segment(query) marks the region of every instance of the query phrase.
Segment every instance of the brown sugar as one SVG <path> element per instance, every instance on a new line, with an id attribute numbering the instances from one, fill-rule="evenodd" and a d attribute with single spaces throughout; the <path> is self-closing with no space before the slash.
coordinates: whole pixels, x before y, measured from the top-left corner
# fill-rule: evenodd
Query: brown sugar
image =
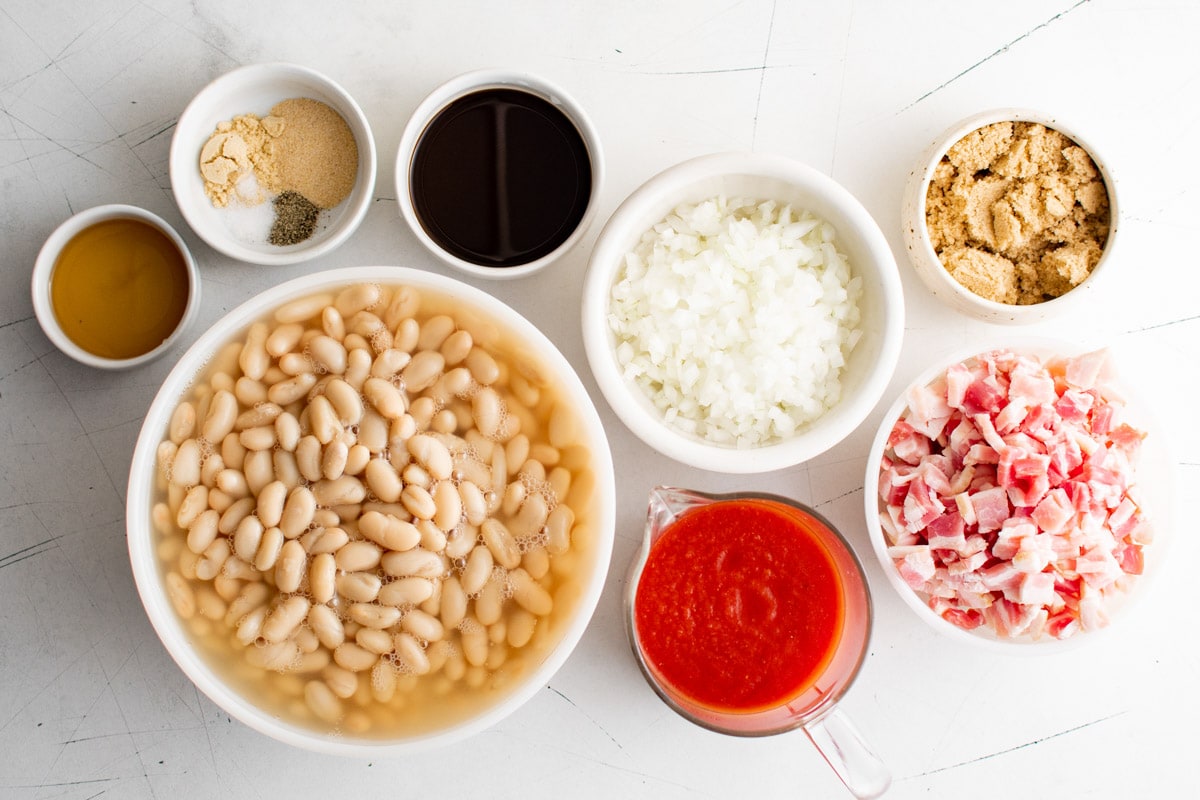
<path id="1" fill-rule="evenodd" d="M 965 288 L 985 298 L 1008 304 L 1034 304 L 1062 295 L 1086 279 L 1098 261 L 1109 235 L 1109 195 L 1097 167 L 1086 151 L 1060 132 L 1032 122 L 999 122 L 973 131 L 954 144 L 933 171 L 926 199 L 926 221 L 931 243 L 946 270 Z"/>

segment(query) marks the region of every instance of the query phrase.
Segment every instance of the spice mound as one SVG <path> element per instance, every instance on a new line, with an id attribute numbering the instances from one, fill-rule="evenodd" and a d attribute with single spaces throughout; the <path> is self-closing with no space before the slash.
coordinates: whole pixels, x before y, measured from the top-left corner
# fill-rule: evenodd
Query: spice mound
<path id="1" fill-rule="evenodd" d="M 216 208 L 228 209 L 230 226 L 243 239 L 285 246 L 308 240 L 318 228 L 321 211 L 331 209 L 343 202 L 353 189 L 358 169 L 358 152 L 353 133 L 338 112 L 325 103 L 309 98 L 291 98 L 276 104 L 264 118 L 248 113 L 219 123 L 200 151 L 199 166 L 207 196 Z M 264 216 L 255 211 L 270 199 L 275 217 L 264 225 Z"/>
<path id="2" fill-rule="evenodd" d="M 1032 305 L 1060 296 L 1086 280 L 1098 262 L 1108 238 L 1110 219 L 1108 191 L 1094 162 L 1087 152 L 1064 134 L 1036 123 L 1004 121 L 977 129 L 954 144 L 935 169 L 927 193 L 926 223 L 931 243 L 943 266 L 959 284 L 983 298 L 1012 305 Z"/>

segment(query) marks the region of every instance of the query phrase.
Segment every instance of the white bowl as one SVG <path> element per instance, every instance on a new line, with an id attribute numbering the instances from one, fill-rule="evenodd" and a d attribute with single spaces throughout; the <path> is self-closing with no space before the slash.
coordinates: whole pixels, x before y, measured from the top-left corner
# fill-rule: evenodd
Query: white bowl
<path id="1" fill-rule="evenodd" d="M 244 262 L 267 265 L 293 264 L 327 254 L 345 242 L 363 221 L 373 196 L 377 163 L 376 148 L 368 120 L 356 101 L 337 83 L 310 68 L 286 63 L 268 63 L 243 66 L 213 80 L 195 96 L 178 119 L 170 150 L 169 169 L 174 197 L 185 219 L 202 240 L 221 253 Z M 300 97 L 310 98 L 327 104 L 341 115 L 354 135 L 358 152 L 358 170 L 351 194 L 335 208 L 322 211 L 314 234 L 303 242 L 283 246 L 245 240 L 231 225 L 227 215 L 236 210 L 214 207 L 205 192 L 199 164 L 201 150 L 219 123 L 249 112 L 262 118 L 280 101 Z"/>
<path id="2" fill-rule="evenodd" d="M 944 619 L 929 607 L 926 596 L 908 586 L 888 552 L 889 542 L 878 517 L 886 508 L 878 494 L 879 468 L 892 430 L 908 406 L 908 398 L 913 388 L 929 385 L 954 364 L 966 362 L 983 353 L 1003 349 L 1039 358 L 1072 357 L 1097 349 L 1043 338 L 1023 337 L 988 346 L 977 346 L 948 353 L 914 379 L 887 409 L 869 452 L 864 480 L 864 503 L 868 534 L 873 550 L 888 581 L 906 604 L 931 628 L 955 641 L 1001 653 L 1025 655 L 1061 652 L 1102 636 L 1127 617 L 1166 561 L 1171 538 L 1170 524 L 1174 516 L 1170 448 L 1152 410 L 1123 377 L 1116 355 L 1110 350 L 1102 375 L 1105 383 L 1126 405 L 1125 419 L 1147 434 L 1135 467 L 1137 492 L 1154 532 L 1154 540 L 1144 548 L 1144 573 L 1134 579 L 1129 590 L 1113 597 L 1104 608 L 1110 624 L 1097 630 L 1082 630 L 1062 640 L 1046 635 L 1035 638 L 1027 633 L 1017 637 L 1001 637 L 986 625 L 967 630 Z"/>
<path id="3" fill-rule="evenodd" d="M 576 373 L 554 345 L 527 320 L 492 296 L 453 279 L 430 272 L 397 267 L 357 267 L 318 272 L 277 285 L 239 305 L 201 335 L 166 378 L 147 412 L 133 455 L 127 493 L 127 538 L 134 579 L 149 619 L 170 655 L 201 691 L 232 716 L 256 730 L 288 744 L 320 752 L 368 757 L 395 756 L 461 740 L 498 722 L 540 691 L 567 659 L 586 628 L 605 583 L 614 537 L 615 515 L 614 478 L 610 450 L 598 415 Z M 221 349 L 256 321 L 291 300 L 360 283 L 405 286 L 440 295 L 464 307 L 480 309 L 480 330 L 511 336 L 559 386 L 565 399 L 575 406 L 583 440 L 591 453 L 589 467 L 594 476 L 590 517 L 579 517 L 590 532 L 579 552 L 586 566 L 565 601 L 560 591 L 556 601 L 574 603 L 566 619 L 547 621 L 547 649 L 536 663 L 497 692 L 493 702 L 473 715 L 433 730 L 389 738 L 360 736 L 348 731 L 318 731 L 282 717 L 232 685 L 193 644 L 191 630 L 174 609 L 164 585 L 164 568 L 156 551 L 161 539 L 152 520 L 152 508 L 161 489 L 156 487 L 156 449 L 166 436 L 173 410 Z"/>
<path id="4" fill-rule="evenodd" d="M 722 153 L 695 158 L 662 171 L 633 192 L 616 210 L 602 231 L 591 257 L 583 291 L 582 328 L 588 360 L 601 391 L 618 416 L 640 439 L 662 453 L 691 466 L 730 473 L 764 472 L 794 465 L 815 457 L 838 443 L 864 420 L 884 391 L 895 367 L 903 336 L 904 304 L 896 264 L 885 238 L 870 215 L 849 192 L 827 176 L 806 165 L 780 157 L 741 153 Z M 862 335 L 841 375 L 841 402 L 787 439 L 757 447 L 741 449 L 713 444 L 670 425 L 640 388 L 622 375 L 615 353 L 615 339 L 607 320 L 611 289 L 624 264 L 624 256 L 632 251 L 641 237 L 681 203 L 701 201 L 718 195 L 780 201 L 808 211 L 833 225 L 839 249 L 846 255 L 853 274 L 863 279 L 863 293 L 860 303 Z"/>
<path id="5" fill-rule="evenodd" d="M 395 185 L 401 214 L 417 238 L 429 251 L 446 264 L 468 275 L 493 279 L 511 279 L 527 276 L 540 271 L 560 258 L 580 241 L 594 218 L 604 177 L 604 161 L 598 133 L 583 108 L 561 88 L 543 79 L 526 73 L 495 69 L 468 72 L 453 78 L 434 89 L 414 110 L 401 136 L 396 162 Z M 574 231 L 554 250 L 532 261 L 507 267 L 481 265 L 461 258 L 443 248 L 427 232 L 416 211 L 411 191 L 410 170 L 414 154 L 427 127 L 442 110 L 459 98 L 485 90 L 499 88 L 515 89 L 539 97 L 557 108 L 572 122 L 582 137 L 591 165 L 591 188 L 586 209 Z"/>
<path id="6" fill-rule="evenodd" d="M 130 369 L 158 358 L 177 343 L 198 312 L 201 293 L 200 279 L 194 259 L 183 240 L 171 226 L 155 214 L 135 206 L 115 204 L 94 207 L 78 213 L 63 222 L 48 238 L 41 249 L 33 267 L 31 286 L 33 306 L 40 325 L 52 343 L 70 357 L 84 364 L 101 369 Z M 55 266 L 65 245 L 83 230 L 104 221 L 117 219 L 133 219 L 149 224 L 169 238 L 181 255 L 186 268 L 188 297 L 184 313 L 174 331 L 156 347 L 136 357 L 117 359 L 99 356 L 84 349 L 67 336 L 56 317 L 51 298 L 51 283 Z"/>
<path id="7" fill-rule="evenodd" d="M 910 171 L 903 195 L 901 213 L 903 236 L 910 261 L 922 280 L 935 297 L 962 313 L 995 324 L 1030 324 L 1053 318 L 1079 306 L 1095 289 L 1098 280 L 1111 269 L 1110 263 L 1120 221 L 1116 183 L 1106 163 L 1094 148 L 1056 117 L 1027 109 L 1001 108 L 973 115 L 955 124 L 938 136 L 920 156 L 916 167 Z M 1092 157 L 1107 187 L 1109 206 L 1109 232 L 1100 260 L 1086 279 L 1066 293 L 1054 299 L 1031 305 L 1008 305 L 979 296 L 958 283 L 943 266 L 931 244 L 926 223 L 926 203 L 928 188 L 934 171 L 948 150 L 967 134 L 991 124 L 1006 121 L 1034 122 L 1058 131 L 1072 140 Z"/>

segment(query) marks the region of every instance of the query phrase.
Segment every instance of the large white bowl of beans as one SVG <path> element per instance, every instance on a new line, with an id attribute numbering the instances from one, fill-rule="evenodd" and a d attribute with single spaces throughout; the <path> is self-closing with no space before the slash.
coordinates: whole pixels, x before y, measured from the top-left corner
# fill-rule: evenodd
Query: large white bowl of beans
<path id="1" fill-rule="evenodd" d="M 548 339 L 516 311 L 477 289 L 437 274 L 397 267 L 358 267 L 317 273 L 271 288 L 232 311 L 198 339 L 168 376 L 148 411 L 133 457 L 127 501 L 128 543 L 134 578 L 151 623 L 176 663 L 207 696 L 241 722 L 286 743 L 323 752 L 372 756 L 403 753 L 460 740 L 500 721 L 544 686 L 568 657 L 590 620 L 605 581 L 614 537 L 614 479 L 610 452 L 597 412 L 572 367 Z"/>

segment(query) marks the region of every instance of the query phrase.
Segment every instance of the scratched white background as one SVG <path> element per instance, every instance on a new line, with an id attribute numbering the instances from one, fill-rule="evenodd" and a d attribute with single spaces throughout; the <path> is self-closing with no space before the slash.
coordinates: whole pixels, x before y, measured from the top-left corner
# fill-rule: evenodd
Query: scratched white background
<path id="1" fill-rule="evenodd" d="M 501 66 L 533 71 L 569 89 L 594 117 L 609 160 L 600 221 L 644 178 L 688 156 L 731 148 L 781 153 L 810 163 L 846 185 L 876 217 L 898 256 L 909 314 L 902 358 L 888 397 L 953 343 L 1001 344 L 1010 331 L 970 321 L 930 300 L 903 257 L 898 210 L 905 173 L 933 136 L 959 118 L 993 106 L 1032 106 L 1067 118 L 1110 162 L 1125 213 L 1115 273 L 1091 305 L 1031 332 L 1113 346 L 1154 401 L 1176 447 L 1170 465 L 1187 499 L 1199 478 L 1195 413 L 1200 355 L 1199 203 L 1195 152 L 1200 143 L 1200 6 L 1190 0 L 1007 0 L 1003 2 L 621 2 L 289 3 L 2 0 L 0 12 L 0 795 L 6 798 L 175 798 L 449 794 L 464 797 L 844 797 L 840 786 L 800 733 L 760 741 L 727 738 L 691 727 L 660 704 L 642 681 L 627 648 L 619 614 L 623 573 L 637 541 L 647 491 L 656 483 L 783 492 L 815 505 L 843 529 L 867 564 L 878 613 L 870 656 L 844 706 L 894 771 L 894 798 L 1143 798 L 1200 796 L 1200 692 L 1194 578 L 1200 547 L 1189 517 L 1173 526 L 1171 559 L 1134 613 L 1108 635 L 1066 654 L 1030 659 L 986 655 L 937 637 L 902 604 L 872 562 L 861 511 L 866 449 L 887 401 L 845 443 L 809 464 L 752 479 L 692 470 L 655 455 L 625 431 L 596 392 L 583 356 L 575 303 L 595 231 L 551 273 L 510 284 L 485 284 L 547 331 L 581 372 L 608 426 L 617 466 L 619 531 L 607 589 L 581 646 L 550 684 L 511 718 L 458 747 L 405 760 L 361 762 L 295 752 L 232 721 L 190 685 L 155 638 L 137 598 L 126 558 L 123 507 L 128 468 L 138 426 L 172 357 L 127 374 L 105 374 L 75 364 L 50 346 L 34 319 L 27 284 L 42 239 L 70 213 L 99 203 L 136 203 L 169 219 L 189 240 L 203 273 L 205 300 L 192 336 L 255 291 L 305 272 L 342 265 L 403 264 L 441 271 L 400 221 L 391 178 L 400 131 L 417 102 L 439 82 L 470 68 Z M 186 229 L 169 193 L 167 154 L 176 116 L 207 81 L 240 64 L 291 60 L 325 71 L 355 94 L 372 123 L 381 157 L 375 203 L 357 236 L 328 258 L 290 268 L 248 267 L 215 254 Z"/>

